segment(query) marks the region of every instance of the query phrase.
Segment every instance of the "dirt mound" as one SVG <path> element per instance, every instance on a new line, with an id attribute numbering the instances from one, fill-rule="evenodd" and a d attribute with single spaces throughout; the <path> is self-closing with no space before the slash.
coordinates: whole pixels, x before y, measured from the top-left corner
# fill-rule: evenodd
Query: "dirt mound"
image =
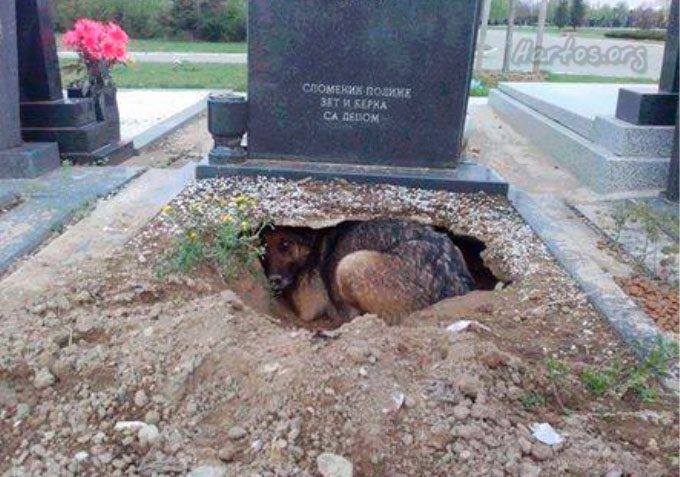
<path id="1" fill-rule="evenodd" d="M 195 299 L 182 306 L 161 301 L 148 308 L 136 301 L 122 305 L 109 315 L 93 313 L 92 304 L 62 313 L 61 319 L 69 324 L 70 334 L 36 329 L 35 340 L 10 343 L 3 365 L 2 460 L 6 469 L 11 463 L 31 475 L 61 474 L 68 469 L 98 475 L 182 473 L 201 463 L 228 466 L 229 476 L 258 472 L 262 475 L 313 475 L 319 453 L 330 452 L 350 458 L 358 475 L 536 475 L 541 468 L 548 476 L 562 473 L 601 474 L 616 468 L 642 475 L 663 475 L 665 465 L 653 452 L 626 447 L 598 430 L 597 417 L 585 412 L 563 417 L 548 411 L 537 414 L 526 410 L 522 403 L 532 375 L 522 359 L 505 350 L 496 334 L 478 329 L 457 333 L 446 331 L 437 317 L 447 316 L 445 303 L 423 312 L 406 326 L 389 326 L 375 316 L 363 316 L 330 333 L 288 328 L 245 306 L 232 291 Z M 532 423 L 549 421 L 566 440 L 553 448 L 540 443 L 530 435 Z M 153 428 L 133 432 L 116 430 L 116 423 L 138 420 Z M 672 418 L 653 412 L 664 424 L 649 428 L 662 433 L 672 425 Z M 647 424 L 642 418 L 632 418 L 641 429 Z M 127 297 L 114 296 L 116 304 Z"/>
<path id="2" fill-rule="evenodd" d="M 334 330 L 306 329 L 272 310 L 274 303 L 256 272 L 226 278 L 205 263 L 185 275 L 156 276 L 155 267 L 178 227 L 159 216 L 137 240 L 107 263 L 103 274 L 88 278 L 76 273 L 28 311 L 6 303 L 0 307 L 0 475 L 182 475 L 194 470 L 196 475 L 318 476 L 318 457 L 328 464 L 330 453 L 350 460 L 356 475 L 605 475 L 673 475 L 677 469 L 678 418 L 675 398 L 651 395 L 650 381 L 636 382 L 638 394 L 617 388 L 608 371 L 637 369 L 634 358 L 506 202 L 481 195 L 467 196 L 393 188 L 270 181 L 235 180 L 197 183 L 170 206 L 191 213 L 198 222 L 220 217 L 220 203 L 243 191 L 261 196 L 260 209 L 274 217 L 291 216 L 298 220 L 335 214 L 429 216 L 462 233 L 483 239 L 490 248 L 484 263 L 494 263 L 514 281 L 511 286 L 448 300 L 396 322 L 365 315 Z M 550 447 L 532 437 L 532 425 L 548 422 L 564 440 Z M 459 332 L 447 331 L 448 326 L 461 320 L 478 322 Z"/>

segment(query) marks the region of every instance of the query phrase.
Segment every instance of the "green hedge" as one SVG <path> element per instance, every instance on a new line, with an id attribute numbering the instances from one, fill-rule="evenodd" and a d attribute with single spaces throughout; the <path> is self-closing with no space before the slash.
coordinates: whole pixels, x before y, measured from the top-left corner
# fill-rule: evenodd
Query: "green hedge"
<path id="1" fill-rule="evenodd" d="M 165 36 L 168 31 L 164 21 L 164 16 L 171 4 L 171 0 L 57 0 L 54 2 L 56 26 L 59 31 L 67 31 L 77 19 L 85 17 L 103 21 L 114 21 L 120 24 L 132 38 L 156 38 Z"/>
<path id="2" fill-rule="evenodd" d="M 641 40 L 657 40 L 662 41 L 666 39 L 666 30 L 660 29 L 638 29 L 634 30 L 615 30 L 603 33 L 605 37 L 612 38 L 632 39 Z"/>
<path id="3" fill-rule="evenodd" d="M 114 21 L 120 24 L 132 38 L 168 38 L 236 42 L 244 41 L 246 37 L 246 23 L 247 1 L 243 0 L 54 0 L 56 25 L 58 31 L 67 31 L 77 19 L 84 17 L 107 21 Z"/>

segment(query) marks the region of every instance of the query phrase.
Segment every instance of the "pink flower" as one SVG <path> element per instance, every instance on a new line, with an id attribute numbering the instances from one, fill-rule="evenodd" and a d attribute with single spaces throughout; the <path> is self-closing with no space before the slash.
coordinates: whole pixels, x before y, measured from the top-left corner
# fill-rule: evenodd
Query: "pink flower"
<path id="1" fill-rule="evenodd" d="M 79 44 L 79 36 L 74 30 L 70 30 L 64 34 L 62 38 L 62 42 L 65 47 L 72 48 L 77 48 Z"/>
<path id="2" fill-rule="evenodd" d="M 128 44 L 129 38 L 125 31 L 118 25 L 112 22 L 108 24 L 108 34 L 109 38 L 118 44 L 125 46 Z"/>
<path id="3" fill-rule="evenodd" d="M 107 69 L 119 62 L 125 62 L 127 58 L 127 47 L 129 38 L 125 31 L 118 25 L 112 22 L 104 23 L 89 19 L 83 18 L 76 21 L 72 29 L 65 33 L 61 42 L 67 47 L 77 51 L 87 67 L 92 78 L 99 78 L 102 74 L 101 70 L 102 66 Z M 104 59 L 105 65 L 98 64 Z"/>

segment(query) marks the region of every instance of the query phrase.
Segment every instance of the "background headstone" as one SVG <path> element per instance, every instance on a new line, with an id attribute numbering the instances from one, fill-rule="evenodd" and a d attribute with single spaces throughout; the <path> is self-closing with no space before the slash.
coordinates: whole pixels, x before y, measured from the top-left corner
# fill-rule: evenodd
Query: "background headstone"
<path id="1" fill-rule="evenodd" d="M 20 128 L 20 116 L 18 86 L 18 75 L 16 41 L 15 37 L 16 27 L 13 1 L 2 1 L 0 5 L 0 62 L 1 66 L 0 71 L 0 150 L 4 150 L 17 147 L 22 144 Z"/>
<path id="2" fill-rule="evenodd" d="M 51 0 L 16 0 L 17 36 L 19 40 L 19 73 L 20 79 L 22 136 L 25 141 L 58 142 L 60 153 L 77 163 L 106 163 L 113 164 L 129 158 L 134 152 L 131 142 L 121 142 L 119 119 L 115 99 L 115 89 L 108 88 L 98 97 L 74 97 L 64 98 L 58 60 Z"/>
<path id="3" fill-rule="evenodd" d="M 15 6 L 13 0 L 7 1 L 2 0 L 0 4 L 0 178 L 7 178 L 11 177 L 22 178 L 34 177 L 59 166 L 58 150 L 56 144 L 50 143 L 38 143 L 27 145 L 22 142 L 20 124 L 20 106 L 17 51 Z"/>
<path id="4" fill-rule="evenodd" d="M 670 5 L 664 54 L 658 92 L 654 94 L 626 88 L 620 88 L 616 114 L 616 118 L 637 125 L 667 125 L 671 126 L 675 124 L 678 106 L 678 99 L 679 51 L 678 42 L 679 0 L 672 0 Z"/>
<path id="5" fill-rule="evenodd" d="M 667 27 L 667 35 L 663 59 L 659 85 L 659 90 L 663 92 L 669 92 L 678 93 L 679 87 L 679 74 L 680 68 L 679 59 L 680 55 L 679 48 L 679 4 L 678 0 L 672 0 L 669 11 L 669 15 Z"/>
<path id="6" fill-rule="evenodd" d="M 668 183 L 666 193 L 666 197 L 669 199 L 677 202 L 680 197 L 680 159 L 679 134 L 680 120 L 677 120 L 675 129 L 673 147 L 670 164 Z"/>
<path id="7" fill-rule="evenodd" d="M 15 3 L 18 28 L 18 43 L 21 101 L 51 101 L 63 99 L 62 86 L 52 16 L 50 11 L 51 5 L 49 0 L 20 0 Z M 2 0 L 11 2 L 14 0 Z"/>
<path id="8" fill-rule="evenodd" d="M 392 0 L 388 1 L 251 0 L 249 14 L 249 102 L 248 157 L 370 165 L 440 168 L 455 166 L 460 153 L 472 69 L 479 4 L 477 0 Z"/>

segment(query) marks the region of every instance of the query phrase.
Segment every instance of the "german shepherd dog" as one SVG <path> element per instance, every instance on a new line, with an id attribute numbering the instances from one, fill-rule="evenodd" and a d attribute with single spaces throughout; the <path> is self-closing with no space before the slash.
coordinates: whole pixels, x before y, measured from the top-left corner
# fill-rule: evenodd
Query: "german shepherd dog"
<path id="1" fill-rule="evenodd" d="M 271 227 L 262 232 L 266 250 L 263 260 L 264 269 L 273 289 L 287 302 L 301 320 L 310 321 L 323 317 L 346 320 L 363 313 L 372 313 L 384 316 L 399 316 L 424 308 L 444 299 L 465 294 L 474 289 L 474 283 L 461 252 L 446 234 L 438 232 L 429 226 L 399 219 L 378 219 L 364 222 L 345 222 L 332 229 L 313 230 L 297 227 Z"/>

